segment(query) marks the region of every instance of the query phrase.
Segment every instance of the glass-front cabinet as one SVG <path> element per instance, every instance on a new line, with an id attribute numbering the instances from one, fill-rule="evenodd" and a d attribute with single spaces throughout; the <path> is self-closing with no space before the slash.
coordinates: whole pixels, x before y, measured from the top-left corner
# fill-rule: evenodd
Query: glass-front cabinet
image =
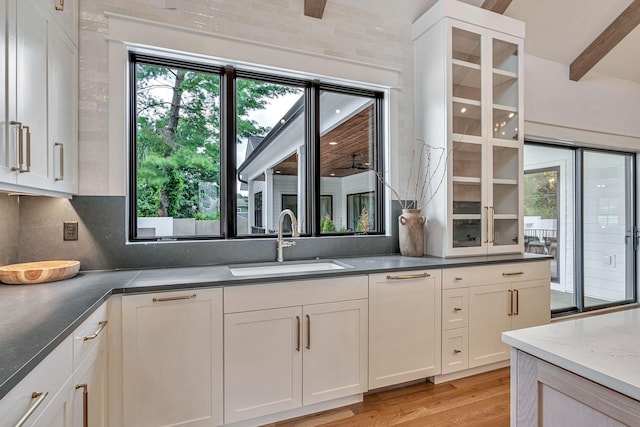
<path id="1" fill-rule="evenodd" d="M 447 154 L 446 170 L 442 172 L 446 183 L 423 208 L 427 218 L 426 254 L 438 256 L 460 256 L 523 251 L 523 194 L 522 81 L 522 62 L 524 25 L 519 21 L 451 0 L 442 0 L 414 23 L 413 30 L 416 61 L 416 117 L 417 137 L 445 150 Z"/>

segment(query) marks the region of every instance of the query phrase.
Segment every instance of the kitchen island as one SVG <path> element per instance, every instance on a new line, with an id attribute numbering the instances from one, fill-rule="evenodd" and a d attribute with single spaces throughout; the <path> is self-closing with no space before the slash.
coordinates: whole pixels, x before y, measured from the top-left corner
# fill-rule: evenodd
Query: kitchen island
<path id="1" fill-rule="evenodd" d="M 640 417 L 640 309 L 635 309 L 572 320 L 503 333 L 503 341 L 512 346 L 511 359 L 511 426 L 553 425 L 564 426 L 638 425 Z"/>

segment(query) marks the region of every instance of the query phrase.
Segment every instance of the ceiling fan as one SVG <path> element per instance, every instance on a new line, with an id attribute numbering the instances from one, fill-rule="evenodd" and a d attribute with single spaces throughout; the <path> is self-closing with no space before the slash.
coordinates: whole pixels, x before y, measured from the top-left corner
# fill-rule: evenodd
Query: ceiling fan
<path id="1" fill-rule="evenodd" d="M 353 169 L 364 170 L 368 168 L 363 164 L 364 163 L 358 162 L 356 163 L 355 159 L 357 155 L 356 154 L 352 154 L 352 163 L 350 166 L 342 168 L 340 169 Z"/>

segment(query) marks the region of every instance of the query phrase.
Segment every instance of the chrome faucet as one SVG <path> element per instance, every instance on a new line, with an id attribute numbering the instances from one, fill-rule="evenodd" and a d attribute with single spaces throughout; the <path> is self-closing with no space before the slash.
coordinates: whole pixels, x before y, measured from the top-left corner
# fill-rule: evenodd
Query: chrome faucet
<path id="1" fill-rule="evenodd" d="M 283 253 L 283 248 L 293 246 L 297 243 L 293 241 L 284 241 L 282 235 L 282 231 L 284 219 L 287 214 L 291 219 L 292 237 L 298 237 L 299 235 L 297 224 L 297 220 L 294 213 L 289 209 L 285 209 L 279 214 L 278 223 L 278 229 L 277 252 L 277 262 L 284 262 Z"/>

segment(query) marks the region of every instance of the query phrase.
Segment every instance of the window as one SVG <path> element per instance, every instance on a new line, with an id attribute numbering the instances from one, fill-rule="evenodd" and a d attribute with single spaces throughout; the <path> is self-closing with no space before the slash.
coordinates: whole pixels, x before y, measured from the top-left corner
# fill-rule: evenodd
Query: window
<path id="1" fill-rule="evenodd" d="M 262 197 L 262 192 L 258 192 L 254 194 L 254 204 L 253 208 L 254 214 L 254 222 L 253 227 L 259 228 L 263 230 L 264 233 L 263 224 L 263 220 Z"/>
<path id="2" fill-rule="evenodd" d="M 524 212 L 525 252 L 551 254 L 551 309 L 554 314 L 579 312 L 628 303 L 636 301 L 634 274 L 635 268 L 634 225 L 634 155 L 625 153 L 535 143 L 526 143 L 525 150 Z"/>
<path id="3" fill-rule="evenodd" d="M 365 193 L 351 194 L 347 196 L 347 226 L 349 230 L 353 230 L 358 233 L 366 233 L 370 230 L 375 228 L 375 194 L 372 192 L 367 192 Z"/>
<path id="4" fill-rule="evenodd" d="M 131 53 L 130 58 L 131 133 L 130 240 L 174 240 L 179 239 L 275 236 L 279 211 L 288 207 L 296 214 L 301 235 L 384 233 L 382 222 L 384 188 L 375 175 L 375 170 L 382 170 L 382 109 L 385 95 L 381 92 L 273 74 L 264 74 L 235 68 Z M 366 229 L 356 231 L 358 221 L 349 227 L 348 195 L 366 193 L 366 204 L 358 207 L 361 216 L 363 207 L 370 219 Z M 290 222 L 286 223 L 285 232 L 291 232 Z"/>

